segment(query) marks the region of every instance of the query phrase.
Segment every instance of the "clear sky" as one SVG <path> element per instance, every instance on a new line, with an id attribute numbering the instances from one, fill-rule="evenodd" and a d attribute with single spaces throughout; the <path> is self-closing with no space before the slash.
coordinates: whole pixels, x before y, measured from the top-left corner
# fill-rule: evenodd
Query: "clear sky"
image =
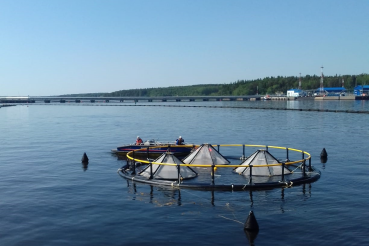
<path id="1" fill-rule="evenodd" d="M 324 65 L 324 75 L 369 73 L 369 0 L 289 0 L 129 0 L 0 0 L 0 96 L 42 96 L 79 93 L 110 92 L 125 89 L 160 87 L 197 84 L 228 83 L 243 79 L 248 80 L 273 76 L 292 76 L 320 74 L 320 67 Z"/>

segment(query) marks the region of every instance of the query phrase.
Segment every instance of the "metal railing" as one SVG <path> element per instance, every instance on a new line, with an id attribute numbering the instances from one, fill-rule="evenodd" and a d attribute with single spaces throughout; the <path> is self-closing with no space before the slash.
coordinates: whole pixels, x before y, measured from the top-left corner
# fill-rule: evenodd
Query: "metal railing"
<path id="1" fill-rule="evenodd" d="M 291 165 L 297 164 L 301 164 L 302 176 L 305 177 L 306 175 L 306 163 L 308 160 L 308 172 L 312 171 L 311 160 L 311 156 L 308 152 L 301 150 L 292 148 L 275 146 L 261 145 L 235 144 L 225 144 L 221 145 L 212 145 L 213 147 L 217 147 L 218 153 L 221 147 L 242 147 L 243 151 L 243 154 L 241 158 L 245 156 L 245 147 L 251 147 L 264 148 L 268 151 L 269 148 L 285 150 L 286 152 L 286 161 L 281 162 L 277 164 L 271 164 L 247 165 L 250 169 L 250 177 L 249 184 L 251 184 L 253 175 L 252 170 L 256 168 L 275 166 L 281 166 L 282 172 L 281 178 L 281 182 L 285 182 L 285 175 L 284 170 L 286 166 Z M 217 168 L 229 168 L 246 167 L 245 165 L 225 164 L 187 164 L 165 163 L 154 162 L 154 161 L 137 158 L 135 152 L 140 151 L 142 152 L 142 148 L 137 150 L 134 150 L 127 153 L 127 159 L 131 160 L 134 164 L 133 166 L 132 175 L 136 175 L 136 167 L 135 162 L 138 162 L 148 164 L 150 167 L 150 178 L 148 179 L 153 179 L 153 173 L 152 166 L 153 164 L 158 165 L 177 166 L 178 172 L 178 184 L 182 183 L 181 182 L 180 173 L 180 166 L 193 167 L 207 167 L 211 168 L 211 176 L 213 186 L 215 182 L 214 174 Z M 150 147 L 146 147 L 147 157 L 148 157 L 150 153 L 150 149 L 168 147 L 170 153 L 170 149 L 178 147 L 178 148 L 189 147 L 197 148 L 201 145 L 166 145 L 168 146 Z M 290 161 L 289 158 L 290 151 L 296 152 L 300 152 L 302 158 L 294 161 Z"/>

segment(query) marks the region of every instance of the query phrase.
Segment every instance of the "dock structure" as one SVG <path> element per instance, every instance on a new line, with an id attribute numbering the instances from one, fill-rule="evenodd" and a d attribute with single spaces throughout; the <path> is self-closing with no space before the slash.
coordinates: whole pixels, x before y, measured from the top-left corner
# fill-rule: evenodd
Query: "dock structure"
<path id="1" fill-rule="evenodd" d="M 99 102 L 103 102 L 108 103 L 112 101 L 117 102 L 137 102 L 141 101 L 148 102 L 176 102 L 187 101 L 191 102 L 198 101 L 246 101 L 261 100 L 261 95 L 247 95 L 245 96 L 173 96 L 151 97 L 75 97 L 53 96 L 41 96 L 19 97 L 0 97 L 0 103 L 37 103 L 41 102 L 48 103 L 71 103 L 69 102 L 77 103 L 88 102 L 92 103 Z"/>
<path id="2" fill-rule="evenodd" d="M 291 99 L 286 96 L 272 96 L 271 95 L 270 100 L 293 100 L 296 98 L 291 98 Z"/>
<path id="3" fill-rule="evenodd" d="M 122 102 L 135 102 L 133 103 L 142 102 L 194 102 L 205 101 L 203 102 L 212 101 L 248 101 L 271 100 L 341 100 L 369 100 L 369 96 L 348 95 L 346 96 L 326 96 L 304 97 L 288 97 L 285 95 L 271 95 L 266 98 L 264 95 L 248 95 L 246 96 L 174 96 L 152 97 L 73 97 L 53 96 L 49 96 L 9 97 L 5 96 L 5 97 L 0 96 L 0 103 L 5 104 L 43 103 L 47 104 L 54 103 L 104 103 L 115 102 L 113 103 Z"/>
<path id="4" fill-rule="evenodd" d="M 369 97 L 355 96 L 356 95 L 342 96 L 338 95 L 336 96 L 317 96 L 313 99 L 318 100 L 369 100 Z"/>

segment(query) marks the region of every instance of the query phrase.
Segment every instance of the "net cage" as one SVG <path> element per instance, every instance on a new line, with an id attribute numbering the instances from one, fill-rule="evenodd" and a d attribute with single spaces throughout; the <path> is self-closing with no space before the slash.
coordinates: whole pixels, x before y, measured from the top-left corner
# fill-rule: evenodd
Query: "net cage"
<path id="1" fill-rule="evenodd" d="M 282 175 L 282 171 L 286 175 L 291 173 L 287 166 L 281 166 L 279 161 L 271 154 L 270 154 L 268 150 L 263 149 L 259 149 L 250 156 L 248 157 L 240 164 L 243 167 L 238 167 L 233 170 L 238 173 L 243 175 L 250 176 L 252 168 L 252 166 L 256 166 L 259 168 L 254 168 L 252 175 L 257 176 L 275 176 Z"/>
<path id="2" fill-rule="evenodd" d="M 221 154 L 210 144 L 202 144 L 186 157 L 183 160 L 184 163 L 189 164 L 207 165 L 211 165 L 224 164 L 225 165 L 230 163 L 230 161 L 228 160 Z"/>
<path id="3" fill-rule="evenodd" d="M 138 174 L 147 178 L 157 179 L 170 180 L 175 180 L 179 178 L 182 180 L 185 179 L 189 179 L 193 178 L 197 176 L 197 174 L 194 170 L 187 166 L 181 166 L 181 164 L 185 164 L 170 152 L 163 153 L 163 154 L 152 162 L 154 163 L 169 164 L 176 164 L 174 165 L 166 165 L 154 164 L 148 165 Z"/>
<path id="4" fill-rule="evenodd" d="M 314 182 L 320 178 L 320 171 L 314 168 L 311 163 L 311 155 L 304 151 L 296 149 L 276 146 L 236 144 L 219 145 L 204 144 L 194 146 L 193 152 L 181 160 L 169 152 L 163 154 L 158 158 L 154 160 L 147 160 L 135 158 L 134 151 L 127 153 L 127 163 L 130 163 L 130 168 L 123 168 L 118 169 L 119 175 L 126 179 L 131 181 L 161 186 L 169 186 L 179 188 L 201 189 L 208 190 L 235 190 L 268 189 L 278 187 L 288 187 L 301 184 Z M 242 154 L 231 153 L 232 158 L 222 155 L 220 150 L 230 153 L 229 149 L 239 149 L 242 148 Z M 246 158 L 246 148 L 256 149 Z M 269 153 L 272 148 L 273 154 Z M 139 167 L 136 163 L 140 163 Z"/>

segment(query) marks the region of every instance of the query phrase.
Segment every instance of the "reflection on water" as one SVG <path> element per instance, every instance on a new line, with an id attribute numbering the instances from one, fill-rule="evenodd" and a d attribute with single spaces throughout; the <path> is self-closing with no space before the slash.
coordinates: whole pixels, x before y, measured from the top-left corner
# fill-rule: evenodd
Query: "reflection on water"
<path id="1" fill-rule="evenodd" d="M 241 101 L 223 102 L 224 107 L 225 106 L 242 107 L 263 108 L 298 109 L 317 109 L 322 110 L 326 109 L 335 110 L 350 110 L 365 111 L 369 111 L 369 101 L 363 100 L 315 100 L 312 98 L 309 99 L 301 100 L 294 100 L 258 101 L 251 102 L 249 101 Z"/>
<path id="2" fill-rule="evenodd" d="M 323 171 L 326 167 L 325 164 L 327 163 L 328 159 L 328 157 L 322 157 L 321 156 L 320 161 L 322 165 L 322 166 Z"/>
<path id="3" fill-rule="evenodd" d="M 162 187 L 158 186 L 156 187 L 151 185 L 147 185 L 147 187 L 141 187 L 138 190 L 138 184 L 127 180 L 128 193 L 132 195 L 132 200 L 136 200 L 153 204 L 160 207 L 165 206 L 174 206 L 172 205 L 180 206 L 182 205 L 181 200 L 181 190 L 179 189 Z M 154 190 L 161 194 L 159 196 L 155 196 Z M 149 187 L 149 190 L 146 188 Z"/>
<path id="4" fill-rule="evenodd" d="M 312 197 L 312 184 L 305 184 L 291 188 L 284 188 L 271 190 L 255 191 L 233 192 L 202 191 L 164 187 L 148 185 L 127 181 L 127 191 L 132 200 L 138 201 L 147 204 L 151 204 L 155 207 L 161 207 L 182 206 L 189 207 L 190 210 L 184 213 L 187 218 L 197 215 L 201 217 L 205 213 L 204 208 L 209 208 L 213 207 L 215 209 L 212 214 L 215 212 L 214 216 L 221 218 L 227 221 L 234 222 L 236 227 L 240 229 L 240 234 L 244 227 L 248 211 L 256 211 L 266 206 L 275 212 L 274 208 L 279 210 L 279 214 L 284 214 L 290 211 L 296 201 L 305 201 Z M 253 245 L 257 244 L 257 240 L 258 232 L 244 230 L 246 243 Z M 269 197 L 268 200 L 274 201 L 269 204 L 264 204 L 262 197 Z M 265 224 L 259 229 L 265 234 L 264 228 Z"/>
<path id="5" fill-rule="evenodd" d="M 88 163 L 82 163 L 82 167 L 83 171 L 87 171 L 88 167 Z"/>
<path id="6" fill-rule="evenodd" d="M 142 184 L 126 180 L 128 189 L 127 192 L 132 196 L 132 200 L 138 200 L 144 202 L 148 202 L 157 206 L 183 206 L 182 202 L 187 202 L 190 200 L 196 202 L 195 198 L 202 202 L 205 202 L 213 206 L 220 205 L 216 203 L 218 195 L 220 197 L 219 201 L 224 201 L 224 197 L 228 193 L 234 193 L 230 191 L 229 192 L 205 191 L 201 191 L 185 189 L 157 186 Z M 277 200 L 281 200 L 281 211 L 283 214 L 283 207 L 285 200 L 285 189 L 301 189 L 301 199 L 305 200 L 311 197 L 311 192 L 312 184 L 303 184 L 292 188 L 281 188 L 275 189 L 280 194 Z M 249 193 L 248 200 L 250 209 L 254 209 L 254 194 L 257 194 L 261 192 L 272 192 L 274 195 L 274 190 L 268 190 L 256 191 L 249 190 L 247 191 L 242 191 L 234 192 L 240 194 L 243 198 L 245 193 Z"/>
<path id="7" fill-rule="evenodd" d="M 250 246 L 254 246 L 255 245 L 254 242 L 256 239 L 259 232 L 259 230 L 244 230 L 244 232 L 248 241 Z"/>
<path id="8" fill-rule="evenodd" d="M 301 108 L 300 101 L 296 100 L 290 100 L 286 101 L 286 107 L 289 109 L 297 109 Z"/>
<path id="9" fill-rule="evenodd" d="M 303 184 L 302 187 L 302 192 L 305 198 L 304 200 L 308 200 L 306 199 L 311 197 L 311 184 Z M 306 190 L 306 186 L 308 187 Z"/>

